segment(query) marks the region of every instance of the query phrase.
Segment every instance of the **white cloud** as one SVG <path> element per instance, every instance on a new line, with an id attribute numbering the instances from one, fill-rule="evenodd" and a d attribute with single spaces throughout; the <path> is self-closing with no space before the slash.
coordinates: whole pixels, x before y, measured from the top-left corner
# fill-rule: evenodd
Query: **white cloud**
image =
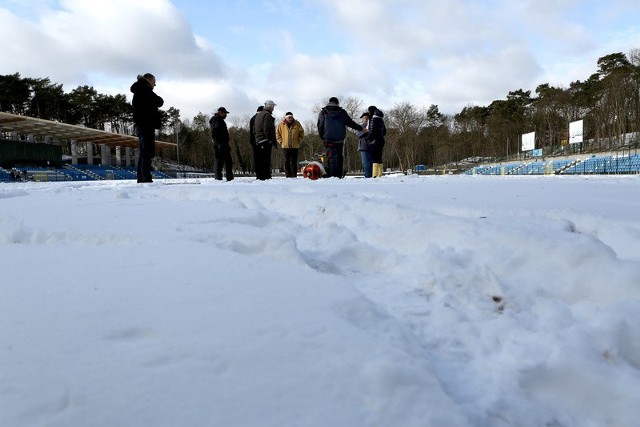
<path id="1" fill-rule="evenodd" d="M 81 0 L 62 0 L 59 9 L 41 9 L 39 19 L 34 24 L 3 9 L 0 16 L 2 27 L 0 34 L 4 40 L 15 41 L 0 48 L 3 59 L 0 71 L 6 73 L 20 70 L 24 73 L 39 77 L 45 74 L 65 82 L 82 80 L 92 73 L 103 73 L 111 75 L 115 78 L 145 72 L 151 72 L 175 78 L 198 78 L 223 76 L 228 70 L 222 60 L 201 41 L 196 39 L 191 28 L 178 11 L 166 0 L 113 0 L 109 2 L 89 2 Z"/>
<path id="2" fill-rule="evenodd" d="M 448 56 L 434 62 L 433 69 L 437 72 L 431 85 L 434 99 L 449 99 L 448 107 L 452 109 L 451 113 L 460 111 L 467 104 L 486 105 L 495 99 L 505 99 L 509 91 L 520 89 L 529 90 L 528 84 L 541 72 L 540 66 L 528 51 L 517 44 L 510 44 L 499 51 L 488 55 Z"/>
<path id="3" fill-rule="evenodd" d="M 300 119 L 313 119 L 313 107 L 333 96 L 357 96 L 365 103 L 389 107 L 398 102 L 409 102 L 421 108 L 436 103 L 443 112 L 454 113 L 470 103 L 486 105 L 516 89 L 533 90 L 539 83 L 566 84 L 596 72 L 596 59 L 605 54 L 629 50 L 640 38 L 634 24 L 639 19 L 638 6 L 630 0 L 615 0 L 606 6 L 592 1 L 569 0 L 511 1 L 485 0 L 390 0 L 383 2 L 360 0 L 289 1 L 245 3 L 190 2 L 179 0 L 114 0 L 107 2 L 76 0 L 49 1 L 41 0 L 28 7 L 13 0 L 0 1 L 0 37 L 11 42 L 0 44 L 0 74 L 19 72 L 26 77 L 49 77 L 69 90 L 80 84 L 125 94 L 137 73 L 152 72 L 158 77 L 158 92 L 187 119 L 201 111 L 209 113 L 222 104 L 236 114 L 252 114 L 265 99 L 274 99 L 279 104 L 276 113 L 292 110 Z"/>
<path id="4" fill-rule="evenodd" d="M 340 0 L 329 0 L 323 3 L 334 12 L 337 25 L 350 35 L 351 51 L 366 52 L 371 58 L 366 69 L 384 68 L 391 78 L 384 90 L 388 99 L 403 99 L 410 102 L 425 101 L 439 105 L 441 111 L 456 112 L 469 103 L 487 105 L 493 100 L 505 98 L 509 91 L 518 89 L 531 90 L 552 77 L 551 83 L 568 83 L 576 79 L 585 79 L 596 70 L 596 60 L 600 55 L 621 50 L 615 47 L 640 39 L 628 33 L 608 46 L 605 40 L 617 37 L 605 33 L 606 28 L 618 26 L 625 13 L 633 12 L 638 19 L 639 8 L 625 0 L 617 1 L 607 5 L 576 0 L 494 1 L 441 0 L 425 2 L 421 0 L 395 0 L 373 3 L 362 0 L 347 3 Z M 593 26 L 591 12 L 602 13 L 609 11 L 606 21 Z"/>
<path id="5" fill-rule="evenodd" d="M 158 92 L 165 90 L 166 105 L 178 108 L 189 118 L 201 111 L 209 112 L 218 101 L 231 105 L 235 102 L 239 107 L 241 103 L 233 100 L 247 98 L 236 90 L 233 96 L 228 95 L 228 86 L 219 82 L 230 72 L 230 68 L 213 51 L 208 41 L 196 36 L 181 14 L 168 0 L 113 0 L 109 2 L 89 2 L 81 0 L 65 0 L 60 2 L 60 9 L 38 9 L 39 16 L 34 23 L 0 8 L 0 37 L 13 43 L 3 43 L 0 50 L 3 60 L 0 66 L 0 74 L 19 72 L 26 77 L 49 77 L 52 81 L 64 84 L 67 91 L 79 85 L 90 84 L 103 93 L 123 93 L 130 97 L 129 88 L 137 74 L 148 72 L 155 73 L 159 80 Z"/>
<path id="6" fill-rule="evenodd" d="M 374 93 L 376 105 L 389 105 L 407 100 L 422 108 L 432 103 L 440 105 L 440 111 L 455 112 L 470 103 L 487 103 L 507 95 L 508 91 L 528 86 L 542 70 L 535 57 L 533 50 L 514 29 L 517 25 L 511 16 L 487 4 L 470 3 L 462 0 L 424 2 L 417 0 L 398 0 L 370 5 L 371 2 L 349 3 L 333 0 L 328 2 L 327 8 L 335 8 L 338 25 L 350 35 L 350 50 L 358 54 L 360 67 L 348 70 L 352 74 L 360 71 L 368 86 L 362 93 Z M 348 79 L 339 73 L 332 73 L 335 86 Z M 378 78 L 367 78 L 372 74 Z"/>
<path id="7" fill-rule="evenodd" d="M 233 115 L 241 115 L 249 106 L 253 104 L 243 91 L 232 86 L 223 81 L 203 81 L 197 82 L 177 80 L 169 80 L 158 84 L 157 89 L 159 93 L 165 93 L 164 98 L 167 105 L 181 105 L 181 111 L 189 113 L 185 118 L 190 118 L 194 116 L 199 112 L 210 115 L 217 110 L 218 107 L 223 106 L 227 108 Z"/>

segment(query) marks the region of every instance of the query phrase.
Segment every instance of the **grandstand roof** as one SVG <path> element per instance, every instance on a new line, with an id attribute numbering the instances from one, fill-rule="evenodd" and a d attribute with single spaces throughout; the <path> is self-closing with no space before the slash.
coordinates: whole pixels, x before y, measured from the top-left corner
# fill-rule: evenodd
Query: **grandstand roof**
<path id="1" fill-rule="evenodd" d="M 89 142 L 97 144 L 105 144 L 113 146 L 138 147 L 138 138 L 134 136 L 118 134 L 100 130 L 30 117 L 0 112 L 0 132 L 16 132 L 23 135 L 33 134 L 35 136 L 47 137 L 48 136 L 55 137 L 62 140 L 74 140 L 78 142 Z M 175 148 L 177 144 L 168 142 L 155 140 L 157 148 Z"/>

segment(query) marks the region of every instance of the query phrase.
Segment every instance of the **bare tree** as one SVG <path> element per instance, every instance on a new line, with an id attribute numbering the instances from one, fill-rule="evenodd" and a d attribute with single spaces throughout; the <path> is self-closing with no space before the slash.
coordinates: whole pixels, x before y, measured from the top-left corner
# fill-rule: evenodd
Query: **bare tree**
<path id="1" fill-rule="evenodd" d="M 395 161 L 385 160 L 385 163 L 399 167 L 401 170 L 405 170 L 409 165 L 414 165 L 420 163 L 426 163 L 426 159 L 421 156 L 422 147 L 418 137 L 419 132 L 424 126 L 426 122 L 426 112 L 407 102 L 404 102 L 399 104 L 395 104 L 386 116 L 386 123 L 388 130 L 386 139 L 387 143 L 385 147 L 385 159 L 392 153 L 395 157 Z"/>

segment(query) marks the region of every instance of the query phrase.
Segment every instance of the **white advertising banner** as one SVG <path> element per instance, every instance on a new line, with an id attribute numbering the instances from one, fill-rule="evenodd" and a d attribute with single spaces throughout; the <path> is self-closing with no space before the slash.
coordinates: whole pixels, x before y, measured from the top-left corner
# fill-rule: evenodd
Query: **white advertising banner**
<path id="1" fill-rule="evenodd" d="M 531 133 L 523 134 L 522 137 L 522 151 L 530 151 L 534 149 L 535 149 L 535 132 L 529 132 Z"/>
<path id="2" fill-rule="evenodd" d="M 578 120 L 580 121 L 570 122 L 569 127 L 569 144 L 579 143 L 583 143 L 583 120 Z"/>

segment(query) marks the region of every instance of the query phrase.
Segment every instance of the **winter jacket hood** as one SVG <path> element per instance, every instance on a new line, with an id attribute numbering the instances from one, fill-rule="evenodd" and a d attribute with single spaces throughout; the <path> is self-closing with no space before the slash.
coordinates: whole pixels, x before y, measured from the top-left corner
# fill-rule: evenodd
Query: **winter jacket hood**
<path id="1" fill-rule="evenodd" d="M 319 134 L 324 141 L 343 142 L 346 136 L 346 126 L 358 131 L 362 130 L 362 126 L 356 123 L 348 114 L 345 110 L 338 105 L 334 104 L 327 104 L 321 111 L 318 117 L 318 121 L 317 125 Z"/>
<path id="2" fill-rule="evenodd" d="M 369 132 L 366 137 L 366 138 L 370 145 L 376 145 L 380 147 L 384 145 L 385 143 L 386 127 L 383 119 L 384 115 L 382 111 L 378 109 L 374 110 L 370 119 L 369 118 L 368 127 Z"/>
<path id="3" fill-rule="evenodd" d="M 230 138 L 228 130 L 227 125 L 224 119 L 216 113 L 211 118 L 209 122 L 210 126 L 211 134 L 214 145 L 218 145 L 220 147 L 224 147 L 229 145 Z"/>
<path id="4" fill-rule="evenodd" d="M 133 120 L 136 125 L 144 127 L 151 127 L 158 130 L 161 126 L 160 114 L 159 109 L 164 103 L 163 99 L 154 92 L 152 87 L 144 77 L 139 76 L 136 82 L 132 84 L 130 89 L 133 94 L 132 104 L 133 108 Z"/>

